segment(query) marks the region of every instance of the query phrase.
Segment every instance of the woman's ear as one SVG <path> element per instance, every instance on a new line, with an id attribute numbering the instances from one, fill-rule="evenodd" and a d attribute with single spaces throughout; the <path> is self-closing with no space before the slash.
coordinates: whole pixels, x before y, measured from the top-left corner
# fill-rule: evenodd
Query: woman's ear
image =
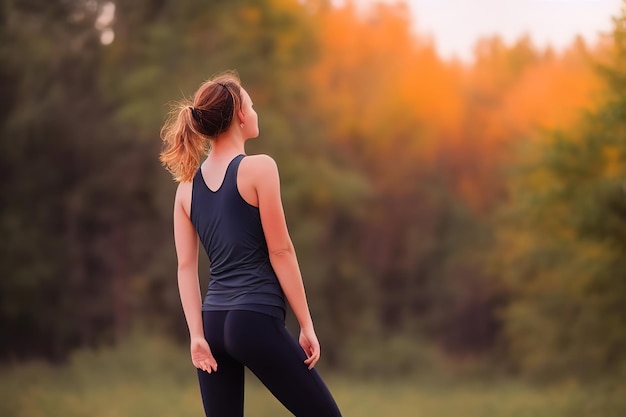
<path id="1" fill-rule="evenodd" d="M 245 115 L 242 109 L 241 108 L 237 110 L 237 115 L 241 124 L 245 123 Z"/>

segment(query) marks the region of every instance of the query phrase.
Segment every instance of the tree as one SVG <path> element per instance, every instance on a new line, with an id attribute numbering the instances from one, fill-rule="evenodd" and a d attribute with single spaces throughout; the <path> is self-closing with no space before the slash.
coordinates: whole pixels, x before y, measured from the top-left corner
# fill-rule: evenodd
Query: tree
<path id="1" fill-rule="evenodd" d="M 33 0 L 19 3 L 7 2 L 3 5 L 2 46 L 2 72 L 4 110 L 1 126 L 2 208 L 0 212 L 0 228 L 3 234 L 1 255 L 6 274 L 0 288 L 0 327 L 3 334 L 10 336 L 0 349 L 1 357 L 20 357 L 41 356 L 60 361 L 74 347 L 122 339 L 130 325 L 131 305 L 131 278 L 145 246 L 130 243 L 132 234 L 149 231 L 149 223 L 136 221 L 140 218 L 149 221 L 154 210 L 144 179 L 151 171 L 142 156 L 147 148 L 131 141 L 112 120 L 110 103 L 100 89 L 100 67 L 104 52 L 99 33 L 95 26 L 102 4 L 97 2 L 49 2 Z"/>
<path id="2" fill-rule="evenodd" d="M 622 374 L 626 369 L 626 263 L 623 255 L 626 248 L 626 191 L 623 186 L 626 175 L 626 144 L 624 111 L 626 103 L 626 14 L 615 19 L 614 46 L 611 62 L 598 67 L 606 85 L 603 102 L 598 108 L 589 112 L 572 130 L 551 132 L 546 143 L 537 143 L 528 147 L 526 163 L 519 169 L 512 182 L 510 200 L 503 210 L 498 224 L 498 267 L 508 286 L 511 302 L 503 311 L 506 340 L 511 362 L 521 371 L 534 376 L 557 377 L 572 375 L 587 377 L 605 373 Z"/>

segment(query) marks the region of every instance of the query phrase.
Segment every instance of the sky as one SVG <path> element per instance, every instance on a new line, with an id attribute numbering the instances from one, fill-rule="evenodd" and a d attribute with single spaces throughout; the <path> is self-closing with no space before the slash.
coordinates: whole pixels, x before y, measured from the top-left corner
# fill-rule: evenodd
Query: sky
<path id="1" fill-rule="evenodd" d="M 411 10 L 416 31 L 421 34 L 429 34 L 433 38 L 439 54 L 445 58 L 456 57 L 464 61 L 471 61 L 476 40 L 481 37 L 499 34 L 507 44 L 511 44 L 525 34 L 529 35 L 536 46 L 543 47 L 549 44 L 559 50 L 570 44 L 578 33 L 590 43 L 595 43 L 601 33 L 609 33 L 613 27 L 611 17 L 620 13 L 623 0 L 405 0 Z M 381 0 L 357 0 L 363 7 Z M 382 0 L 387 3 L 397 3 L 399 0 Z"/>

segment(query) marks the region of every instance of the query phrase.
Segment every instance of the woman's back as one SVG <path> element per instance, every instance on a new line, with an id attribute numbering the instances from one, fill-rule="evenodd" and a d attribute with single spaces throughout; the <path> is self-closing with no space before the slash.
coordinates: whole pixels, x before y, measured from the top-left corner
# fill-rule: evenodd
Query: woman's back
<path id="1" fill-rule="evenodd" d="M 214 190 L 208 187 L 201 167 L 193 178 L 190 217 L 211 263 L 211 275 L 209 288 L 203 303 L 203 311 L 218 311 L 236 308 L 269 313 L 280 318 L 284 317 L 285 300 L 282 290 L 270 262 L 267 245 L 258 208 L 248 203 L 242 196 L 238 187 L 238 178 L 239 166 L 245 155 L 238 155 L 228 164 L 221 182 Z M 217 175 L 210 179 L 216 183 Z M 211 171 L 216 172 L 219 167 L 214 167 Z"/>

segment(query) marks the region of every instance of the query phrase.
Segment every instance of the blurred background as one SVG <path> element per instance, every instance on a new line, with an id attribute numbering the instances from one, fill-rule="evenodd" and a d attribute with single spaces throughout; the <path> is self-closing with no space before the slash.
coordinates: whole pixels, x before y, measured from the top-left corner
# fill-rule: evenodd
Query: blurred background
<path id="1" fill-rule="evenodd" d="M 259 112 L 261 136 L 248 144 L 248 153 L 270 153 L 278 162 L 287 219 L 300 262 L 322 350 L 319 367 L 345 416 L 626 416 L 626 13 L 622 1 L 386 2 L 311 0 L 3 0 L 0 4 L 0 265 L 0 416 L 200 416 L 202 411 L 195 373 L 188 357 L 188 335 L 178 296 L 171 215 L 175 184 L 158 162 L 160 128 L 172 100 L 191 96 L 202 81 L 223 70 L 237 69 Z M 252 376 L 248 380 L 246 416 L 289 416 Z M 207 289 L 208 261 L 201 266 L 202 289 Z"/>

